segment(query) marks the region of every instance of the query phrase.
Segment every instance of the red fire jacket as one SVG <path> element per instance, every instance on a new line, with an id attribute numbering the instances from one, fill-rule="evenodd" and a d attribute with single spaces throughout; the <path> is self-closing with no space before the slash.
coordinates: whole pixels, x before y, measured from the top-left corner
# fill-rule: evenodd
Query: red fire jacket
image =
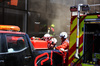
<path id="1" fill-rule="evenodd" d="M 67 38 L 62 44 L 56 47 L 56 49 L 60 49 L 61 48 L 65 49 L 69 49 L 69 40 Z"/>

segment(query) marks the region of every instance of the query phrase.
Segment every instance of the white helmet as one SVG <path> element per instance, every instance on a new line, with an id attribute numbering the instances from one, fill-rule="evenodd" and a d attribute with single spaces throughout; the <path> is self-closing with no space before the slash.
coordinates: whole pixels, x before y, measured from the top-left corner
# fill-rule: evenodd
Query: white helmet
<path id="1" fill-rule="evenodd" d="M 55 38 L 53 38 L 50 40 L 56 44 L 57 43 L 57 39 Z"/>
<path id="2" fill-rule="evenodd" d="M 60 35 L 60 37 L 64 37 L 66 39 L 68 36 L 66 32 L 61 32 Z"/>
<path id="3" fill-rule="evenodd" d="M 50 34 L 45 34 L 44 37 L 51 37 Z"/>
<path id="4" fill-rule="evenodd" d="M 35 39 L 35 36 L 34 36 L 30 38 L 32 39 L 31 40 Z"/>

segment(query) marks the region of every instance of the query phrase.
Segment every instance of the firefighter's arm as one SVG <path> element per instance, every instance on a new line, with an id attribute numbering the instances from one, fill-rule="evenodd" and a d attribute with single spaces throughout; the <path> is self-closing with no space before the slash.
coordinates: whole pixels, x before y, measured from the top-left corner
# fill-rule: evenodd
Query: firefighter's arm
<path id="1" fill-rule="evenodd" d="M 50 26 L 48 29 L 48 33 L 50 33 Z"/>
<path id="2" fill-rule="evenodd" d="M 61 50 L 60 49 L 62 50 L 66 48 L 66 45 L 63 44 L 56 47 L 56 49 L 57 49 Z M 63 49 L 61 49 L 61 48 L 62 48 Z"/>
<path id="3" fill-rule="evenodd" d="M 69 50 L 67 49 L 64 51 L 67 52 Z"/>

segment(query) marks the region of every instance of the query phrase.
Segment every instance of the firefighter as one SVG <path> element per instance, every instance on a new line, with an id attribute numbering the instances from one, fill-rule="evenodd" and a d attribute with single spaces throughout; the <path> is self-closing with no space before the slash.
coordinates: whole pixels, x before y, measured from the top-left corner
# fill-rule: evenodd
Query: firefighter
<path id="1" fill-rule="evenodd" d="M 56 49 L 58 49 L 65 52 L 68 51 L 69 47 L 69 41 L 67 37 L 68 37 L 67 33 L 65 32 L 61 32 L 60 35 L 61 41 L 61 45 L 56 47 Z"/>
<path id="2" fill-rule="evenodd" d="M 56 49 L 58 49 L 62 51 L 64 55 L 63 54 L 64 60 L 63 58 L 64 65 L 62 66 L 68 66 L 68 53 L 69 45 L 69 41 L 67 37 L 68 37 L 67 33 L 65 32 L 61 32 L 60 35 L 61 41 L 61 45 L 57 46 Z"/>
<path id="3" fill-rule="evenodd" d="M 50 27 L 48 27 L 48 33 L 52 36 L 54 36 L 55 35 L 54 30 L 55 25 L 53 24 L 52 23 Z"/>
<path id="4" fill-rule="evenodd" d="M 43 40 L 47 41 L 48 45 L 48 49 L 54 49 L 55 46 L 57 42 L 56 38 L 54 38 L 51 36 L 49 35 L 51 34 L 45 34 L 43 38 Z"/>

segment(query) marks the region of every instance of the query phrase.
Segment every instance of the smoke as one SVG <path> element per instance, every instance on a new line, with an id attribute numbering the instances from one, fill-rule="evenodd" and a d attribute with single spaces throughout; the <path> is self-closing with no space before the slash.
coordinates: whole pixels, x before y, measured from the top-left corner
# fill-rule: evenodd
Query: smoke
<path id="1" fill-rule="evenodd" d="M 62 32 L 67 32 L 69 36 L 70 24 L 71 15 L 70 11 L 70 7 L 73 3 L 73 0 L 31 0 L 29 3 L 29 11 L 35 12 L 34 11 L 37 13 L 40 13 L 40 22 L 44 21 L 46 21 L 50 27 L 51 24 L 55 24 L 55 29 L 54 27 L 56 36 L 54 37 L 56 37 L 58 41 L 57 45 L 61 44 L 61 39 L 60 41 L 59 34 Z M 42 22 L 44 23 L 46 22 Z"/>
<path id="2" fill-rule="evenodd" d="M 47 21 L 51 21 L 47 24 L 55 24 L 55 28 L 53 29 L 55 29 L 55 33 L 56 35 L 55 36 L 57 39 L 58 40 L 57 45 L 61 44 L 61 40 L 59 36 L 60 33 L 63 32 L 67 32 L 68 34 L 69 35 L 70 31 L 69 32 L 70 28 L 70 22 L 71 16 L 70 9 L 70 5 L 66 4 L 68 0 L 57 1 L 57 0 L 56 1 L 55 3 L 55 1 L 51 3 L 52 7 L 52 13 L 51 14 L 53 18 L 48 18 L 51 19 Z M 69 2 L 70 2 L 70 1 L 69 0 Z M 69 36 L 68 36 L 68 37 L 69 37 Z"/>
<path id="3" fill-rule="evenodd" d="M 75 0 L 75 4 L 73 5 L 83 4 L 87 4 L 87 0 Z"/>

